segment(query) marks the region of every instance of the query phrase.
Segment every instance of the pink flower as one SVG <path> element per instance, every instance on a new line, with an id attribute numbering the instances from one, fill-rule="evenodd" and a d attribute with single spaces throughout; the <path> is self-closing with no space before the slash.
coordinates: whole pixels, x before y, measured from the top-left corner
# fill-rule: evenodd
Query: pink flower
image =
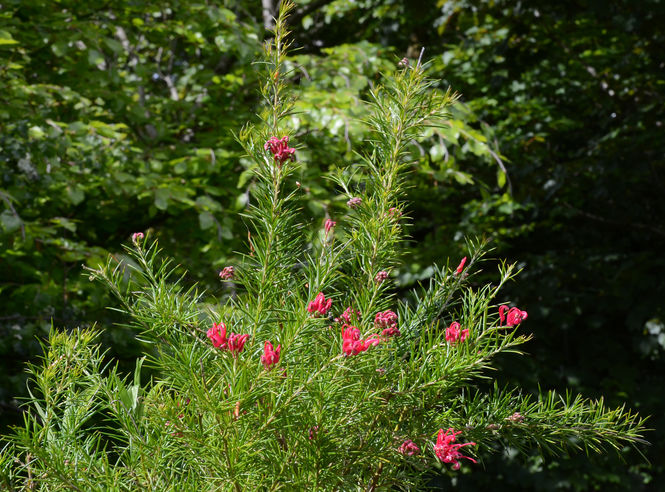
<path id="1" fill-rule="evenodd" d="M 524 417 L 518 412 L 516 412 L 511 415 L 511 416 L 506 418 L 506 420 L 508 420 L 512 422 L 516 422 L 520 423 L 524 421 Z"/>
<path id="2" fill-rule="evenodd" d="M 399 209 L 395 207 L 390 207 L 387 213 L 387 214 L 389 217 L 398 219 L 401 217 L 402 213 Z"/>
<path id="3" fill-rule="evenodd" d="M 276 349 L 274 349 L 272 343 L 269 341 L 265 341 L 264 346 L 264 353 L 261 357 L 261 362 L 263 363 L 266 370 L 270 370 L 274 365 L 278 364 L 280 357 L 281 345 L 278 345 Z"/>
<path id="4" fill-rule="evenodd" d="M 444 463 L 453 463 L 452 469 L 457 470 L 460 468 L 459 460 L 463 458 L 471 461 L 477 463 L 475 459 L 463 455 L 458 451 L 460 447 L 469 446 L 475 446 L 474 442 L 454 444 L 457 435 L 461 434 L 461 431 L 455 432 L 453 428 L 449 428 L 444 434 L 443 428 L 438 431 L 437 441 L 434 447 L 435 455 Z"/>
<path id="5" fill-rule="evenodd" d="M 500 326 L 502 326 L 505 320 L 507 327 L 511 327 L 519 325 L 523 321 L 527 319 L 528 313 L 519 309 L 515 307 L 509 309 L 507 305 L 503 305 L 499 307 Z"/>
<path id="6" fill-rule="evenodd" d="M 387 271 L 382 270 L 377 273 L 374 279 L 376 283 L 381 283 L 387 279 L 389 275 Z"/>
<path id="7" fill-rule="evenodd" d="M 222 269 L 219 273 L 219 277 L 223 280 L 230 280 L 234 279 L 235 272 L 233 266 L 227 266 Z"/>
<path id="8" fill-rule="evenodd" d="M 352 317 L 356 320 L 359 320 L 361 313 L 349 306 L 346 309 L 340 318 L 335 318 L 335 322 L 345 322 L 346 324 L 350 324 L 354 321 Z"/>
<path id="9" fill-rule="evenodd" d="M 467 260 L 467 257 L 464 257 L 459 264 L 456 270 L 456 274 L 461 274 L 464 268 L 465 264 Z"/>
<path id="10" fill-rule="evenodd" d="M 467 339 L 469 334 L 469 330 L 467 329 L 460 330 L 461 326 L 458 322 L 454 322 L 445 330 L 445 337 L 447 342 L 453 344 L 451 343 L 463 342 Z"/>
<path id="11" fill-rule="evenodd" d="M 382 335 L 385 336 L 399 336 L 400 332 L 397 326 L 397 314 L 390 310 L 385 311 L 377 313 L 375 319 L 375 326 L 378 328 L 383 328 Z"/>
<path id="12" fill-rule="evenodd" d="M 325 223 L 324 224 L 324 228 L 326 237 L 327 237 L 331 229 L 335 227 L 336 223 L 337 222 L 330 220 L 332 219 L 326 219 Z"/>
<path id="13" fill-rule="evenodd" d="M 326 300 L 323 293 L 319 292 L 314 300 L 309 303 L 307 309 L 309 313 L 315 313 L 325 315 L 330 308 L 332 303 L 331 299 Z"/>
<path id="14" fill-rule="evenodd" d="M 265 144 L 263 149 L 268 150 L 273 154 L 274 160 L 278 162 L 281 166 L 287 159 L 295 160 L 295 149 L 288 146 L 289 136 L 285 136 L 281 139 L 272 136 Z"/>
<path id="15" fill-rule="evenodd" d="M 145 238 L 144 233 L 140 232 L 136 232 L 132 234 L 132 242 L 137 243 Z"/>
<path id="16" fill-rule="evenodd" d="M 319 426 L 317 425 L 310 427 L 309 432 L 309 439 L 310 441 L 315 440 L 318 436 Z"/>
<path id="17" fill-rule="evenodd" d="M 411 440 L 407 438 L 397 450 L 400 454 L 412 456 L 420 453 L 420 448 Z"/>
<path id="18" fill-rule="evenodd" d="M 360 331 L 354 326 L 344 324 L 342 333 L 343 341 L 343 351 L 347 356 L 356 355 L 367 350 L 371 346 L 377 345 L 380 341 L 377 335 L 371 335 L 371 337 L 365 340 L 360 340 Z"/>
<path id="19" fill-rule="evenodd" d="M 242 351 L 246 342 L 249 337 L 249 334 L 238 334 L 232 333 L 227 337 L 227 326 L 223 323 L 213 323 L 213 325 L 207 332 L 207 336 L 212 342 L 214 347 L 217 348 L 230 351 L 235 358 L 238 353 Z"/>
<path id="20" fill-rule="evenodd" d="M 213 323 L 213 325 L 207 332 L 207 336 L 212 342 L 215 348 L 227 349 L 226 326 L 224 323 Z"/>
<path id="21" fill-rule="evenodd" d="M 235 358 L 242 351 L 246 342 L 249 337 L 249 334 L 239 334 L 231 333 L 228 339 L 227 348 L 232 354 Z"/>
<path id="22" fill-rule="evenodd" d="M 347 206 L 354 209 L 358 207 L 362 202 L 362 199 L 359 197 L 353 197 L 347 201 Z"/>

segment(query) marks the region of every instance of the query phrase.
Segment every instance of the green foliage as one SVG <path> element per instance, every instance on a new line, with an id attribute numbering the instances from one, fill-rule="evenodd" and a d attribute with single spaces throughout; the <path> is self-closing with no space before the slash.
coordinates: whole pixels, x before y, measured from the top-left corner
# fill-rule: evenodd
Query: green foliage
<path id="1" fill-rule="evenodd" d="M 603 402 L 549 392 L 534 399 L 515 390 L 484 389 L 499 354 L 515 352 L 529 338 L 510 322 L 506 327 L 496 312 L 496 296 L 504 284 L 515 276 L 515 265 L 501 264 L 498 284 L 474 285 L 472 272 L 487 250 L 485 242 L 468 242 L 469 265 L 435 270 L 428 287 L 415 294 L 413 302 L 399 302 L 391 293 L 392 282 L 376 273 L 397 267 L 404 233 L 401 227 L 406 170 L 417 160 L 417 143 L 427 127 L 442 127 L 453 97 L 433 90 L 420 63 L 403 67 L 372 89 L 364 152 L 358 155 L 361 165 L 331 175 L 341 190 L 362 200 L 314 237 L 308 237 L 299 208 L 303 187 L 294 181 L 301 162 L 275 156 L 262 143 L 288 133 L 292 104 L 285 87 L 285 18 L 294 5 L 283 2 L 272 41 L 267 44 L 267 78 L 262 93 L 267 104 L 260 124 L 246 126 L 237 136 L 253 166 L 249 249 L 238 266 L 237 291 L 223 306 L 205 305 L 196 290 L 186 288 L 177 270 L 152 240 L 135 237 L 125 259 L 112 258 L 89 274 L 104 283 L 118 299 L 145 344 L 145 359 L 155 374 L 148 382 L 141 382 L 143 359 L 138 360 L 132 379 L 120 376 L 116 364 L 106 364 L 93 330 L 79 329 L 69 334 L 52 331 L 40 365 L 29 366 L 31 395 L 23 427 L 17 427 L 0 456 L 2 478 L 8 487 L 87 490 L 108 489 L 207 490 L 230 489 L 413 489 L 423 487 L 428 473 L 441 467 L 432 441 L 438 429 L 457 428 L 478 449 L 470 452 L 480 457 L 494 442 L 551 452 L 579 448 L 594 451 L 641 442 L 645 422 L 631 411 L 606 409 Z M 325 292 L 339 313 L 344 305 L 359 311 L 348 324 L 325 317 L 328 308 L 315 309 L 310 302 L 318 292 Z M 373 314 L 396 307 L 399 333 L 371 334 L 383 328 Z M 274 367 L 259 358 L 267 340 L 284 349 Z M 210 345 L 220 333 L 205 329 L 218 320 L 227 324 L 229 341 L 218 349 Z M 467 332 L 461 340 L 451 341 L 445 326 L 457 319 Z M 363 344 L 348 346 L 339 329 L 362 332 Z M 415 441 L 422 453 L 410 456 L 397 451 L 406 438 Z M 233 349 L 231 332 L 250 335 L 246 346 Z M 439 460 L 456 466 L 457 459 L 445 459 L 438 449 Z"/>

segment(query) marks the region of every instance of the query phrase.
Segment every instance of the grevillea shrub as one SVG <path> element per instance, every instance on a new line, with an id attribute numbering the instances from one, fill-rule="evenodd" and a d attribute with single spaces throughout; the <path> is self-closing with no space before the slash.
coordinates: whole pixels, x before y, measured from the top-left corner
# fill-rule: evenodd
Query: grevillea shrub
<path id="1" fill-rule="evenodd" d="M 139 233 L 132 235 L 128 261 L 111 260 L 89 274 L 112 290 L 146 350 L 132 378 L 121 378 L 113 362 L 105 360 L 93 331 L 52 332 L 41 364 L 29 366 L 31 397 L 26 403 L 25 424 L 8 437 L 0 459 L 4 484 L 8 489 L 79 490 L 294 490 L 419 489 L 433 473 L 483 472 L 482 459 L 499 445 L 555 452 L 579 448 L 594 451 L 640 442 L 644 422 L 634 413 L 577 397 L 548 393 L 532 396 L 491 384 L 493 358 L 504 352 L 515 352 L 527 339 L 528 312 L 499 298 L 502 285 L 516 274 L 513 265 L 500 264 L 494 284 L 474 284 L 474 274 L 486 248 L 484 243 L 469 241 L 468 255 L 455 267 L 441 266 L 428 284 L 403 301 L 394 294 L 390 273 L 398 264 L 406 207 L 401 201 L 404 173 L 411 164 L 411 146 L 429 125 L 444 125 L 452 95 L 431 90 L 420 62 L 402 61 L 394 74 L 370 92 L 372 137 L 359 149 L 358 162 L 331 176 L 342 203 L 314 232 L 299 220 L 299 198 L 304 191 L 296 180 L 301 170 L 297 136 L 288 132 L 292 103 L 285 86 L 286 15 L 292 5 L 283 3 L 273 38 L 266 49 L 265 107 L 260 125 L 243 127 L 237 137 L 255 166 L 253 194 L 247 214 L 249 252 L 219 274 L 231 295 L 223 305 L 205 303 L 203 294 L 183 286 L 153 240 Z"/>

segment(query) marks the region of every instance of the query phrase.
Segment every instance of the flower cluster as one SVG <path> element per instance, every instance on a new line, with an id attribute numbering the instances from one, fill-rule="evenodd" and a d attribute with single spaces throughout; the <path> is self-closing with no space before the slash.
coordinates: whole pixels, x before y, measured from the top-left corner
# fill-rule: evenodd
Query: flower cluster
<path id="1" fill-rule="evenodd" d="M 336 222 L 330 219 L 326 219 L 324 224 L 325 236 L 327 237 L 331 230 L 336 226 Z"/>
<path id="2" fill-rule="evenodd" d="M 340 318 L 335 318 L 335 321 L 341 323 L 352 324 L 354 320 L 359 320 L 361 313 L 350 306 L 346 308 L 346 309 Z"/>
<path id="3" fill-rule="evenodd" d="M 384 336 L 399 336 L 400 332 L 397 326 L 397 314 L 390 310 L 382 312 L 378 312 L 375 317 L 375 326 L 380 329 L 383 329 L 382 334 Z"/>
<path id="4" fill-rule="evenodd" d="M 235 276 L 235 271 L 233 266 L 227 266 L 222 269 L 219 273 L 219 277 L 223 280 L 233 280 Z"/>
<path id="5" fill-rule="evenodd" d="M 381 271 L 379 271 L 374 278 L 375 282 L 379 283 L 379 284 L 386 280 L 387 279 L 389 275 L 387 271 L 383 270 Z"/>
<path id="6" fill-rule="evenodd" d="M 360 339 L 360 330 L 354 326 L 345 324 L 342 328 L 343 347 L 343 351 L 347 356 L 356 355 L 367 350 L 371 346 L 377 345 L 380 341 L 377 335 L 372 335 L 368 338 L 364 340 Z"/>
<path id="7" fill-rule="evenodd" d="M 420 448 L 411 440 L 407 438 L 397 450 L 400 454 L 412 456 L 420 453 Z"/>
<path id="8" fill-rule="evenodd" d="M 461 330 L 461 326 L 458 322 L 454 322 L 445 330 L 445 337 L 447 342 L 453 344 L 451 343 L 464 342 L 468 338 L 469 334 L 469 329 L 465 329 Z"/>
<path id="9" fill-rule="evenodd" d="M 519 309 L 515 307 L 509 309 L 508 305 L 503 305 L 499 307 L 500 327 L 505 322 L 507 327 L 511 327 L 519 325 L 523 321 L 527 319 L 528 313 Z"/>
<path id="10" fill-rule="evenodd" d="M 145 236 L 143 232 L 136 232 L 132 234 L 132 242 L 136 244 L 144 239 Z"/>
<path id="11" fill-rule="evenodd" d="M 460 468 L 460 464 L 459 460 L 463 458 L 471 461 L 477 464 L 477 461 L 467 456 L 462 455 L 459 451 L 460 448 L 466 446 L 475 446 L 475 442 L 461 443 L 455 444 L 456 436 L 462 433 L 461 431 L 455 432 L 453 428 L 449 428 L 444 434 L 443 428 L 438 431 L 437 441 L 434 447 L 435 455 L 444 463 L 453 463 L 452 469 L 457 470 Z"/>
<path id="12" fill-rule="evenodd" d="M 268 149 L 273 154 L 274 160 L 278 162 L 281 165 L 290 158 L 293 162 L 295 159 L 295 149 L 288 146 L 289 136 L 285 136 L 279 140 L 277 137 L 272 137 L 265 143 L 264 148 L 267 152 Z"/>
<path id="13" fill-rule="evenodd" d="M 331 307 L 332 303 L 331 299 L 326 300 L 324 294 L 321 292 L 319 292 L 313 301 L 311 301 L 308 305 L 307 309 L 308 313 L 325 315 Z"/>
<path id="14" fill-rule="evenodd" d="M 359 197 L 351 197 L 347 202 L 347 206 L 353 209 L 357 208 L 362 202 L 362 199 Z"/>
<path id="15" fill-rule="evenodd" d="M 227 326 L 223 323 L 213 323 L 213 325 L 207 332 L 207 336 L 212 342 L 214 347 L 217 348 L 230 351 L 233 356 L 237 357 L 238 353 L 242 352 L 245 344 L 249 337 L 249 334 L 238 334 L 232 333 L 227 337 Z"/>
<path id="16" fill-rule="evenodd" d="M 270 341 L 265 341 L 264 346 L 264 353 L 261 357 L 261 361 L 263 364 L 266 370 L 270 370 L 274 366 L 279 363 L 281 347 L 279 344 L 276 349 L 275 349 Z"/>

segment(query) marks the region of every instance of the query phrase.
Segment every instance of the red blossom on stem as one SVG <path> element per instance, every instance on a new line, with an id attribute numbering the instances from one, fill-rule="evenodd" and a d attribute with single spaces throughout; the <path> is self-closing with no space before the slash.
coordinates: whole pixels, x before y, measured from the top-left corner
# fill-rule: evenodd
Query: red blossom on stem
<path id="1" fill-rule="evenodd" d="M 207 331 L 207 336 L 212 342 L 214 347 L 217 348 L 230 351 L 235 358 L 238 353 L 242 351 L 246 342 L 249 337 L 249 334 L 238 334 L 232 333 L 227 337 L 227 328 L 225 324 L 220 322 L 219 324 L 213 322 L 213 326 Z"/>
<path id="2" fill-rule="evenodd" d="M 233 280 L 235 275 L 235 271 L 233 266 L 227 266 L 222 269 L 219 273 L 219 277 L 223 280 Z"/>
<path id="3" fill-rule="evenodd" d="M 371 346 L 377 345 L 380 341 L 377 335 L 371 335 L 370 338 L 363 340 L 360 339 L 360 331 L 354 326 L 345 324 L 342 328 L 343 346 L 343 351 L 347 356 L 356 355 L 367 350 Z"/>
<path id="4" fill-rule="evenodd" d="M 528 313 L 519 309 L 515 307 L 509 309 L 507 305 L 503 305 L 499 307 L 500 327 L 505 322 L 507 327 L 511 327 L 519 325 L 523 321 L 527 319 Z"/>
<path id="5" fill-rule="evenodd" d="M 380 283 L 381 283 L 387 279 L 389 275 L 387 271 L 383 270 L 381 271 L 379 271 L 374 278 L 375 282 Z"/>
<path id="6" fill-rule="evenodd" d="M 469 333 L 469 329 L 465 329 L 461 330 L 461 326 L 458 322 L 454 322 L 445 330 L 445 337 L 447 342 L 453 344 L 451 343 L 464 342 L 468 337 Z"/>
<path id="7" fill-rule="evenodd" d="M 353 197 L 347 201 L 347 206 L 354 209 L 358 207 L 362 202 L 362 199 L 359 197 Z"/>
<path id="8" fill-rule="evenodd" d="M 346 308 L 346 309 L 340 318 L 335 318 L 335 322 L 344 322 L 347 324 L 351 324 L 353 321 L 352 317 L 356 320 L 359 320 L 361 315 L 360 311 L 357 311 L 350 306 Z"/>
<path id="9" fill-rule="evenodd" d="M 226 328 L 225 324 L 220 322 L 219 324 L 213 322 L 213 326 L 207 331 L 207 336 L 212 342 L 214 347 L 224 349 L 227 347 Z"/>
<path id="10" fill-rule="evenodd" d="M 295 159 L 295 149 L 288 146 L 289 136 L 284 136 L 281 140 L 276 137 L 272 137 L 265 143 L 264 148 L 265 150 L 269 150 L 273 155 L 274 160 L 281 164 L 290 159 L 294 161 Z"/>
<path id="11" fill-rule="evenodd" d="M 145 236 L 143 232 L 136 232 L 132 234 L 132 242 L 137 243 L 142 240 L 143 240 Z"/>
<path id="12" fill-rule="evenodd" d="M 400 332 L 397 326 L 397 314 L 390 310 L 388 310 L 383 312 L 379 312 L 376 314 L 374 323 L 377 328 L 383 328 L 382 335 L 385 336 L 399 336 Z"/>
<path id="13" fill-rule="evenodd" d="M 243 349 L 246 342 L 249 337 L 249 334 L 239 334 L 231 333 L 228 340 L 227 347 L 235 358 Z"/>
<path id="14" fill-rule="evenodd" d="M 270 341 L 265 341 L 264 346 L 264 353 L 261 357 L 261 361 L 263 364 L 266 370 L 270 370 L 274 365 L 278 364 L 280 357 L 281 345 L 278 345 L 276 349 L 275 349 Z"/>
<path id="15" fill-rule="evenodd" d="M 332 304 L 332 300 L 330 299 L 326 300 L 324 294 L 321 292 L 319 292 L 313 301 L 308 304 L 307 310 L 309 313 L 325 315 L 330 308 Z"/>
<path id="16" fill-rule="evenodd" d="M 326 219 L 325 223 L 324 224 L 324 228 L 326 237 L 327 237 L 331 230 L 333 228 L 336 226 L 336 222 L 330 219 Z"/>
<path id="17" fill-rule="evenodd" d="M 455 432 L 453 428 L 449 428 L 444 434 L 443 428 L 438 431 L 437 441 L 434 447 L 435 455 L 444 463 L 453 463 L 452 469 L 457 471 L 460 467 L 459 459 L 465 458 L 477 464 L 477 461 L 470 457 L 462 455 L 459 451 L 460 448 L 466 446 L 473 446 L 477 445 L 473 442 L 454 444 L 457 435 L 461 434 L 461 431 Z"/>
<path id="18" fill-rule="evenodd" d="M 460 262 L 457 268 L 455 273 L 458 275 L 461 274 L 464 268 L 467 259 L 466 255 Z"/>
<path id="19" fill-rule="evenodd" d="M 412 456 L 420 453 L 420 448 L 411 440 L 407 438 L 397 450 L 400 454 Z"/>

